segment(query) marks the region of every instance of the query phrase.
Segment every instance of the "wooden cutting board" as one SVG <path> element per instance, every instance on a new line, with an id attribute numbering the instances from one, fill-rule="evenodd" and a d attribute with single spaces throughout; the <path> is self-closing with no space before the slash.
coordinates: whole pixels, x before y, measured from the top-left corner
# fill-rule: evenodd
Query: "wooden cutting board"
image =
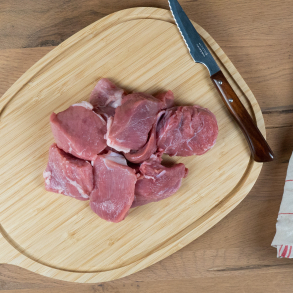
<path id="1" fill-rule="evenodd" d="M 113 280 L 136 272 L 172 254 L 204 233 L 237 206 L 250 190 L 257 179 L 262 165 L 251 160 L 249 150 L 243 135 L 228 113 L 209 77 L 208 71 L 202 64 L 194 64 L 168 10 L 154 8 L 134 8 L 114 13 L 85 28 L 58 46 L 27 71 L 0 99 L 0 155 L 0 262 L 14 264 L 43 275 L 67 281 L 84 282 L 99 282 Z M 151 94 L 170 89 L 174 92 L 177 104 L 187 105 L 196 104 L 209 108 L 216 116 L 219 124 L 219 136 L 214 148 L 202 156 L 165 158 L 173 162 L 183 162 L 189 169 L 189 174 L 176 194 L 160 202 L 132 209 L 125 220 L 117 224 L 107 222 L 101 219 L 90 210 L 88 203 L 45 191 L 42 173 L 46 166 L 49 146 L 54 142 L 49 123 L 50 113 L 64 110 L 73 103 L 88 99 L 91 91 L 100 77 L 106 77 L 129 91 L 144 91 Z M 204 29 L 195 23 L 195 27 L 209 46 L 226 77 L 265 135 L 264 119 L 254 96 L 231 62 L 218 45 Z"/>

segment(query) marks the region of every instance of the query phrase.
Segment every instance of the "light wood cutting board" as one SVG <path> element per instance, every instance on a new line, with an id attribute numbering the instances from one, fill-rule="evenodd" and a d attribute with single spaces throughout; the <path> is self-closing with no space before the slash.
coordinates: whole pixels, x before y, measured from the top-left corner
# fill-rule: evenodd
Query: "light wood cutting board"
<path id="1" fill-rule="evenodd" d="M 154 8 L 134 8 L 114 13 L 90 25 L 58 46 L 27 71 L 0 99 L 0 157 L 0 262 L 14 264 L 46 276 L 68 281 L 83 282 L 99 282 L 113 280 L 136 272 L 172 254 L 204 233 L 237 206 L 250 190 L 257 179 L 263 164 L 252 162 L 247 144 L 240 130 L 228 113 L 209 77 L 208 71 L 202 64 L 194 64 L 168 10 Z M 49 146 L 54 142 L 49 123 L 50 113 L 64 110 L 73 103 L 88 99 L 91 91 L 98 80 L 104 76 L 130 91 L 144 91 L 151 94 L 170 89 L 174 92 L 177 104 L 187 105 L 196 104 L 209 108 L 216 116 L 219 124 L 219 136 L 214 148 L 202 156 L 168 158 L 174 162 L 183 162 L 189 169 L 189 174 L 176 194 L 160 202 L 132 209 L 125 220 L 117 224 L 106 222 L 91 211 L 88 203 L 45 191 L 42 173 L 46 166 Z M 243 103 L 251 113 L 261 131 L 265 135 L 264 121 L 256 99 L 229 59 L 206 31 L 194 22 L 195 27 L 209 46 L 222 70 Z"/>

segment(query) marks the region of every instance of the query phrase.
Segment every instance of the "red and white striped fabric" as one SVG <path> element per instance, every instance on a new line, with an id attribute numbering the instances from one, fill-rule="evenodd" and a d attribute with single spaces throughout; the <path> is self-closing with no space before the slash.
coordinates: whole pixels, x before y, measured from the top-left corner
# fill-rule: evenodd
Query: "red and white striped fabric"
<path id="1" fill-rule="evenodd" d="M 272 243 L 273 247 L 277 248 L 277 258 L 293 258 L 293 253 L 292 249 L 293 245 L 293 154 L 290 159 L 284 188 L 284 192 L 279 212 L 276 227 L 276 233 Z"/>

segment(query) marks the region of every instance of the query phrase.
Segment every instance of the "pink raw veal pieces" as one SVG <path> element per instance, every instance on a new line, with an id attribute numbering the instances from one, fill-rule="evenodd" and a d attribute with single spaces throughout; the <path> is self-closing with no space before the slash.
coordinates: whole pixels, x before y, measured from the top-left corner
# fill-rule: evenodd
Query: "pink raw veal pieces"
<path id="1" fill-rule="evenodd" d="M 114 84 L 106 78 L 102 78 L 97 84 L 92 92 L 90 96 L 90 102 L 93 106 L 96 113 L 106 115 L 107 117 L 114 116 L 115 112 L 115 109 L 122 104 L 122 100 L 125 95 L 125 93 L 123 89 L 119 88 Z"/>
<path id="2" fill-rule="evenodd" d="M 188 168 L 185 168 L 184 164 L 180 163 L 168 168 L 161 165 L 162 158 L 154 155 L 149 159 L 141 164 L 139 169 L 142 176 L 139 179 L 135 187 L 135 198 L 133 202 L 132 207 L 144 205 L 151 202 L 155 202 L 166 198 L 170 196 L 176 192 L 180 187 L 182 179 L 186 177 L 188 172 Z"/>
<path id="3" fill-rule="evenodd" d="M 166 109 L 172 107 L 174 104 L 174 96 L 172 91 L 170 90 L 166 91 L 168 92 L 164 92 L 156 95 L 155 97 L 161 101 L 162 103 L 161 107 L 162 109 Z"/>
<path id="4" fill-rule="evenodd" d="M 46 169 L 43 174 L 45 179 L 45 186 L 46 190 L 51 191 L 62 194 L 81 200 L 88 200 L 91 193 L 93 189 L 93 173 L 91 164 L 85 160 L 79 159 L 69 154 L 58 148 L 55 143 L 49 148 L 49 161 Z"/>
<path id="5" fill-rule="evenodd" d="M 215 115 L 207 109 L 195 105 L 193 106 L 176 107 L 169 109 L 167 109 L 165 115 L 159 123 L 157 129 L 157 146 L 167 154 L 171 156 L 183 156 L 202 155 L 214 146 L 218 133 L 218 127 Z"/>
<path id="6" fill-rule="evenodd" d="M 128 153 L 124 153 L 125 158 L 129 161 L 133 163 L 141 163 L 150 158 L 152 154 L 156 153 L 157 148 L 156 141 L 156 133 L 157 125 L 160 119 L 165 112 L 166 111 L 162 111 L 157 114 L 157 116 L 156 121 L 152 128 L 147 142 L 142 148 L 137 151 L 131 151 Z"/>
<path id="7" fill-rule="evenodd" d="M 119 222 L 125 218 L 133 202 L 134 196 L 134 190 L 137 177 L 134 170 L 128 166 L 125 158 L 121 155 L 110 151 L 110 152 L 104 155 L 98 155 L 93 163 L 94 173 L 94 188 L 90 198 L 90 205 L 93 211 L 103 219 L 113 222 Z"/>
<path id="8" fill-rule="evenodd" d="M 106 133 L 106 123 L 101 116 L 92 111 L 92 105 L 86 102 L 71 106 L 64 111 L 57 114 L 53 113 L 50 118 L 51 126 L 54 137 L 58 147 L 71 154 L 79 158 L 87 160 L 94 160 L 98 153 L 99 153 L 105 149 L 107 145 L 104 137 Z"/>
<path id="9" fill-rule="evenodd" d="M 114 116 L 109 125 L 107 132 L 107 144 L 118 151 L 122 151 L 128 153 L 132 150 L 136 151 L 143 147 L 147 141 L 149 132 L 156 120 L 156 117 L 161 108 L 161 102 L 157 99 L 150 95 L 142 93 L 133 93 L 123 98 L 122 105 L 117 108 Z"/>
<path id="10" fill-rule="evenodd" d="M 175 193 L 180 187 L 183 178 L 187 177 L 188 169 L 181 163 L 167 168 L 162 163 L 162 154 L 186 156 L 195 155 L 200 155 L 208 151 L 215 143 L 218 133 L 218 128 L 215 116 L 207 109 L 197 106 L 174 107 L 174 95 L 170 90 L 154 96 L 144 93 L 137 92 L 129 94 L 104 77 L 96 85 L 90 96 L 90 103 L 82 102 L 71 106 L 66 110 L 57 114 L 53 113 L 50 118 L 51 126 L 56 143 L 50 147 L 48 165 L 44 172 L 45 186 L 47 190 L 70 196 L 80 200 L 90 200 L 90 208 L 103 219 L 115 223 L 122 221 L 127 215 L 130 208 L 165 199 Z"/>

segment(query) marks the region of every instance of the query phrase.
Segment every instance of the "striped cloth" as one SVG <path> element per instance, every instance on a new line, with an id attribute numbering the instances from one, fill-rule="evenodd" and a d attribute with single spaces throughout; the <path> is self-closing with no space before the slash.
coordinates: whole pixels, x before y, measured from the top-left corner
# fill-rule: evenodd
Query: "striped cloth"
<path id="1" fill-rule="evenodd" d="M 291 156 L 288 167 L 283 196 L 279 212 L 276 225 L 276 233 L 272 243 L 273 247 L 277 248 L 277 258 L 293 258 L 293 253 L 292 249 L 293 245 L 293 154 Z"/>

